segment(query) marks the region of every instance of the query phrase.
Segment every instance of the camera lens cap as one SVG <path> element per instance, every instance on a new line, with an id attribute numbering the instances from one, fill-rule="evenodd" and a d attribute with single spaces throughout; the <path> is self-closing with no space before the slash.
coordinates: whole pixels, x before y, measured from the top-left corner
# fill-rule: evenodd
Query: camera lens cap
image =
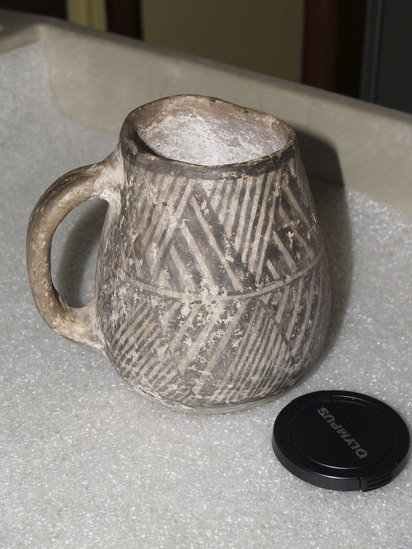
<path id="1" fill-rule="evenodd" d="M 275 454 L 279 460 L 290 472 L 307 482 L 323 488 L 346 491 L 355 490 L 366 491 L 378 488 L 390 482 L 403 468 L 407 462 L 410 442 L 409 431 L 403 419 L 389 405 L 369 396 L 349 391 L 320 391 L 303 395 L 289 403 L 278 415 L 274 425 L 272 443 Z"/>

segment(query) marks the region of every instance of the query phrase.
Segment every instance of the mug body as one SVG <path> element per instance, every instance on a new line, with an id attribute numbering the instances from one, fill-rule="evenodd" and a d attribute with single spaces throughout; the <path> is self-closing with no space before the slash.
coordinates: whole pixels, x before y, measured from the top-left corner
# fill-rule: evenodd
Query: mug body
<path id="1" fill-rule="evenodd" d="M 96 277 L 97 317 L 105 344 L 105 352 L 121 376 L 137 391 L 168 406 L 188 411 L 215 412 L 246 408 L 270 398 L 296 381 L 318 356 L 326 334 L 330 301 L 327 262 L 312 199 L 293 130 L 286 124 L 271 116 L 214 99 L 195 96 L 177 96 L 156 101 L 133 111 L 126 120 L 119 136 L 125 176 L 119 183 L 117 206 L 109 209 L 102 237 Z"/>

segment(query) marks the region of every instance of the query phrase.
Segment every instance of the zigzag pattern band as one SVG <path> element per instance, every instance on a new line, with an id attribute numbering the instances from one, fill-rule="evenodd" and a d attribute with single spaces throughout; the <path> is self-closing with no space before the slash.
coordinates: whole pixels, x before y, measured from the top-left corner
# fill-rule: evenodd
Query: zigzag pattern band
<path id="1" fill-rule="evenodd" d="M 309 188 L 299 158 L 291 157 L 275 170 L 223 180 L 188 179 L 171 174 L 158 174 L 144 163 L 128 173 L 127 192 L 122 193 L 122 205 L 119 218 L 108 226 L 102 256 L 112 258 L 102 263 L 99 293 L 99 308 L 104 311 L 101 328 L 107 343 L 106 352 L 120 374 L 137 390 L 170 406 L 199 410 L 220 407 L 241 407 L 272 396 L 294 382 L 319 352 L 326 332 L 329 287 L 326 262 Z"/>

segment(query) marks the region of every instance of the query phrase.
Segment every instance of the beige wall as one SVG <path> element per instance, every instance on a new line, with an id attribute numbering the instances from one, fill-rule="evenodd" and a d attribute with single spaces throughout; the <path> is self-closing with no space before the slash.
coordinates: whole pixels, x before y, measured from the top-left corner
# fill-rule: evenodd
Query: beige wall
<path id="1" fill-rule="evenodd" d="M 148 42 L 187 52 L 294 81 L 300 81 L 301 73 L 304 10 L 304 0 L 141 0 L 143 28 L 143 39 Z"/>
<path id="2" fill-rule="evenodd" d="M 66 0 L 67 17 L 68 21 L 102 30 L 107 30 L 107 22 L 105 0 Z"/>

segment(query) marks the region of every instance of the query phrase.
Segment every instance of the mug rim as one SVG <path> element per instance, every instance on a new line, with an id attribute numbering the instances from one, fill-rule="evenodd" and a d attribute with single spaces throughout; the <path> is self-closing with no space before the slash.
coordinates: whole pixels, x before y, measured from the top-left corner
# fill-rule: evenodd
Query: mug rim
<path id="1" fill-rule="evenodd" d="M 297 138 L 294 129 L 286 122 L 268 113 L 254 109 L 243 107 L 225 100 L 214 97 L 194 94 L 180 94 L 160 98 L 140 106 L 129 113 L 125 119 L 122 126 L 119 139 L 123 157 L 133 164 L 141 163 L 154 165 L 163 172 L 162 167 L 168 171 L 183 172 L 188 176 L 192 171 L 194 176 L 199 175 L 203 177 L 208 175 L 212 178 L 216 176 L 222 177 L 225 172 L 238 172 L 254 174 L 268 171 L 281 164 L 293 155 L 297 146 Z M 269 154 L 263 155 L 249 160 L 231 163 L 215 164 L 206 165 L 193 163 L 166 157 L 155 151 L 141 138 L 136 127 L 137 118 L 143 110 L 161 103 L 165 104 L 185 98 L 201 102 L 210 102 L 229 105 L 246 113 L 253 113 L 261 117 L 269 118 L 279 126 L 285 130 L 287 138 L 286 144 L 281 148 L 276 150 Z"/>

